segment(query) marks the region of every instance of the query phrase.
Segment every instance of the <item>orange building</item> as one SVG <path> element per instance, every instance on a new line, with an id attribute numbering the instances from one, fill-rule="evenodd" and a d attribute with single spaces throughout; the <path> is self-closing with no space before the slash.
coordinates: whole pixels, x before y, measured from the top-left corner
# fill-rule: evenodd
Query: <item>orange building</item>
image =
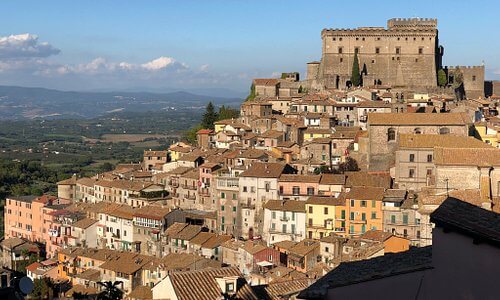
<path id="1" fill-rule="evenodd" d="M 379 242 L 384 244 L 384 253 L 390 253 L 403 252 L 409 250 L 410 246 L 410 240 L 402 237 L 396 236 L 389 232 L 385 232 L 381 230 L 370 230 L 360 236 L 360 238 Z"/>
<path id="2" fill-rule="evenodd" d="M 383 230 L 383 222 L 382 201 L 385 189 L 381 187 L 353 187 L 345 194 L 346 220 L 346 227 L 347 232 L 350 236 L 362 234 L 369 230 Z"/>

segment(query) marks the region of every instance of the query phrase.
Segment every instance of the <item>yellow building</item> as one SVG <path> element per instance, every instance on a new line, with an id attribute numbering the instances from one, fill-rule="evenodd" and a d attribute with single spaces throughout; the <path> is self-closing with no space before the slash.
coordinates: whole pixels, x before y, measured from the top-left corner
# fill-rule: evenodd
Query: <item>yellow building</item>
<path id="1" fill-rule="evenodd" d="M 345 200 L 343 199 L 332 197 L 328 197 L 312 196 L 306 202 L 306 229 L 308 238 L 320 239 L 333 233 L 341 235 L 345 234 L 345 216 L 346 212 L 345 205 Z"/>
<path id="2" fill-rule="evenodd" d="M 383 230 L 383 222 L 382 201 L 385 189 L 381 187 L 352 187 L 345 196 L 346 218 L 346 228 L 347 232 L 350 236 L 362 234 L 370 230 Z"/>
<path id="3" fill-rule="evenodd" d="M 180 142 L 175 144 L 174 144 L 169 147 L 170 161 L 176 161 L 182 156 L 192 151 L 192 147 L 190 145 Z"/>
<path id="4" fill-rule="evenodd" d="M 497 148 L 500 148 L 500 128 L 498 128 L 486 122 L 479 122 L 474 124 L 474 126 L 479 137 L 482 141 Z"/>

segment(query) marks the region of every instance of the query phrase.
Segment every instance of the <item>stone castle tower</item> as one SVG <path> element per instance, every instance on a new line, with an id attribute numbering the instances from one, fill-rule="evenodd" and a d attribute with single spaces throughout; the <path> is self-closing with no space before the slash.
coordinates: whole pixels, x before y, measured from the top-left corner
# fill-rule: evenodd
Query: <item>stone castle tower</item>
<path id="1" fill-rule="evenodd" d="M 355 52 L 358 54 L 359 66 L 365 86 L 376 85 L 389 85 L 393 87 L 411 88 L 416 87 L 437 87 L 437 72 L 442 64 L 443 47 L 439 46 L 437 23 L 437 19 L 417 18 L 404 19 L 400 18 L 387 20 L 387 29 L 382 27 L 362 27 L 355 29 L 322 29 L 322 57 L 320 62 L 310 62 L 307 67 L 307 80 L 328 88 L 343 88 L 350 84 L 350 80 Z"/>

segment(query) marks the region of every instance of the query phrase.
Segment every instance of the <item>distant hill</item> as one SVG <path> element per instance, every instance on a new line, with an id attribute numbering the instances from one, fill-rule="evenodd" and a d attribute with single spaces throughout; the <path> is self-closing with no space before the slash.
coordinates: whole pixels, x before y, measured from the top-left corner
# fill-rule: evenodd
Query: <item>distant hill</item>
<path id="1" fill-rule="evenodd" d="M 104 115 L 108 113 L 122 111 L 138 112 L 182 109 L 189 108 L 202 110 L 210 100 L 217 105 L 228 105 L 238 107 L 243 99 L 235 97 L 220 97 L 195 94 L 183 91 L 164 93 L 136 92 L 83 92 L 63 91 L 41 88 L 34 88 L 11 86 L 0 86 L 0 120 L 15 120 L 41 118 L 91 118 Z"/>

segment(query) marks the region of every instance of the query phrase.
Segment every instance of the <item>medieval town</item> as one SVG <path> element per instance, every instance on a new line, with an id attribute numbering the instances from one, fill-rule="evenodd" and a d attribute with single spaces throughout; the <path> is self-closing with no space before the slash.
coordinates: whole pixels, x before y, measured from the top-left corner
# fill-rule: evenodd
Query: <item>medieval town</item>
<path id="1" fill-rule="evenodd" d="M 500 265 L 499 253 L 500 241 L 500 81 L 485 81 L 485 65 L 465 66 L 445 66 L 441 63 L 446 50 L 439 40 L 437 18 L 394 18 L 387 21 L 387 27 L 329 28 L 320 30 L 322 55 L 318 61 L 307 62 L 307 74 L 284 71 L 279 78 L 256 78 L 252 80 L 250 93 L 239 109 L 239 117 L 219 120 L 197 131 L 195 144 L 180 140 L 163 150 L 144 150 L 143 161 L 118 164 L 113 170 L 85 177 L 78 174 L 57 183 L 57 196 L 7 196 L 4 211 L 5 238 L 0 243 L 3 265 L 2 284 L 23 265 L 30 279 L 50 278 L 53 283 L 60 285 L 59 298 L 94 299 L 104 288 L 102 282 L 116 282 L 125 299 L 412 299 L 495 299 Z M 29 261 L 32 253 L 44 259 Z"/>

